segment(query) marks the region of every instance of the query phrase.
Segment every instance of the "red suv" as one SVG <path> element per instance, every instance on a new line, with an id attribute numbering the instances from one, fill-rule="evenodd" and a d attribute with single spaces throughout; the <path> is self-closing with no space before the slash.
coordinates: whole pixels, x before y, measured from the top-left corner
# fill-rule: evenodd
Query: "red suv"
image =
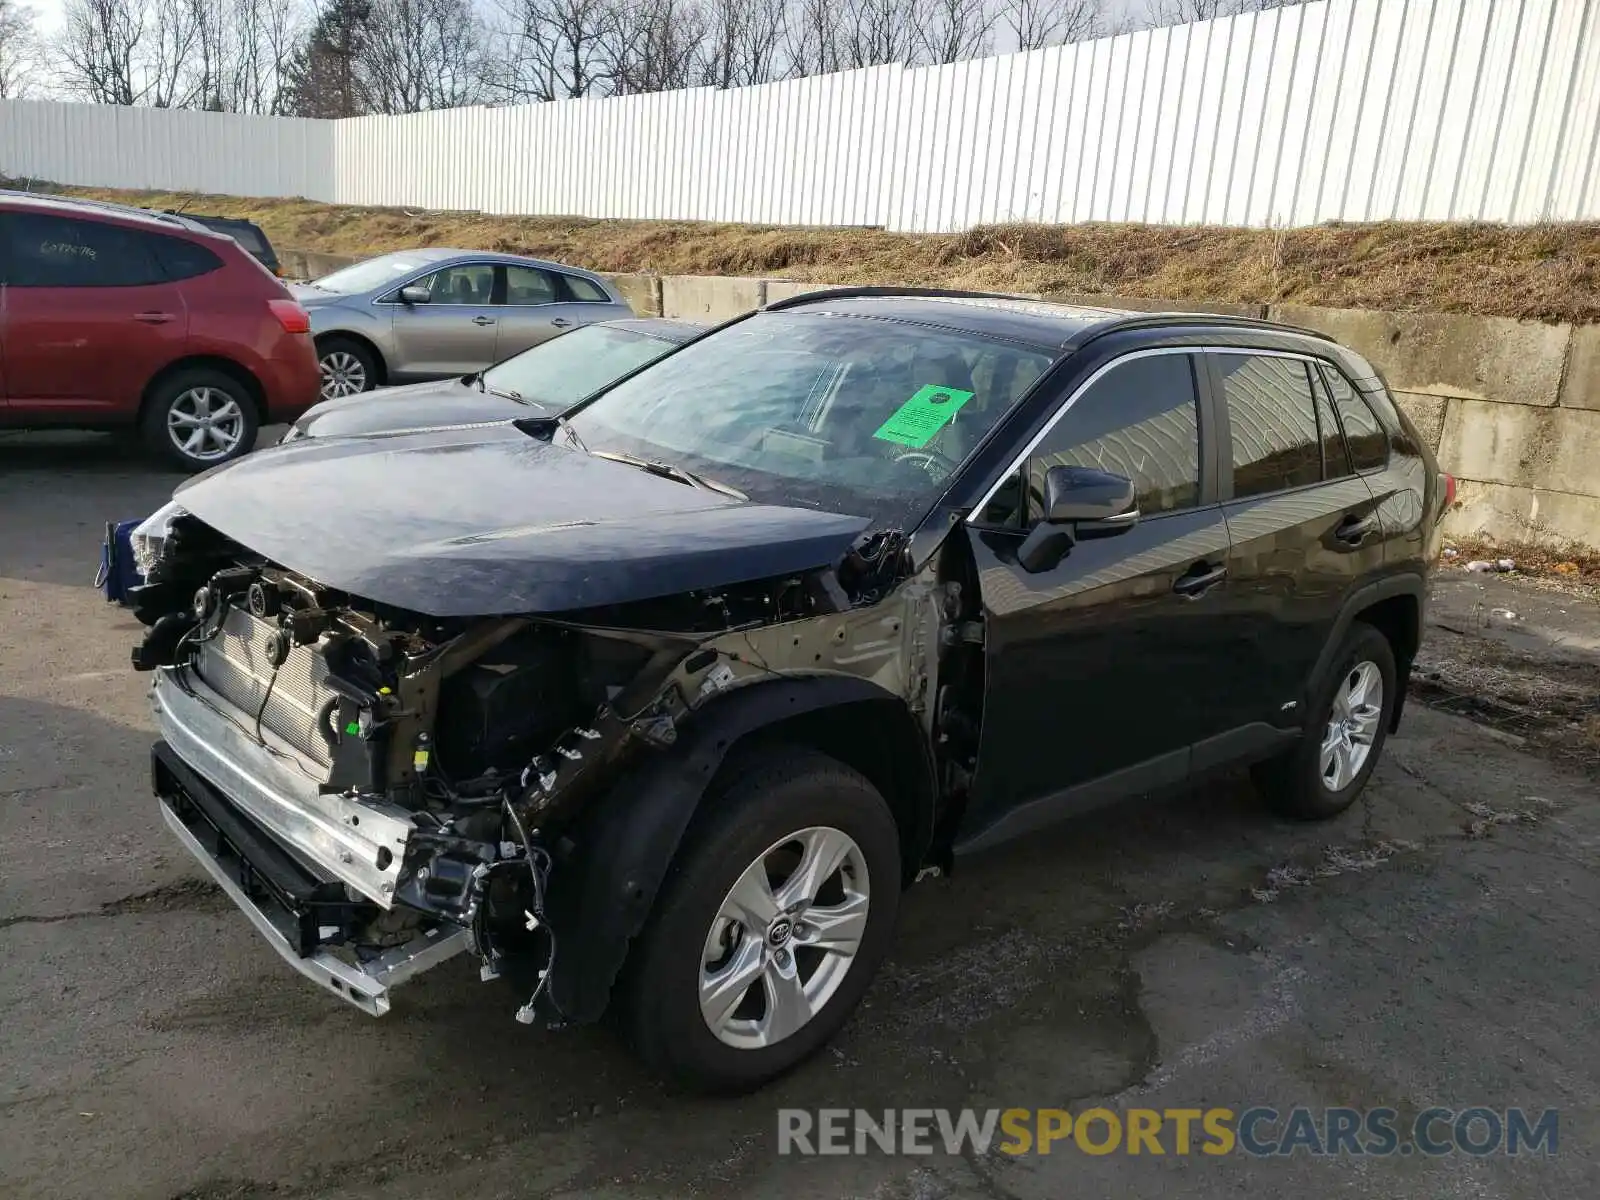
<path id="1" fill-rule="evenodd" d="M 0 428 L 137 429 L 151 447 L 182 468 L 200 471 L 249 452 L 261 424 L 294 420 L 319 398 L 320 378 L 307 315 L 285 287 L 235 242 L 181 217 L 57 198 L 0 195 Z"/>

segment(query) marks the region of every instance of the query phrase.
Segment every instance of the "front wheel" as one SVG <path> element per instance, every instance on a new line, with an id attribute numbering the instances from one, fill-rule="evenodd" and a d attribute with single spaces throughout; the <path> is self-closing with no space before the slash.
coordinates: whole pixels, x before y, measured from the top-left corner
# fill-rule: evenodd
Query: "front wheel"
<path id="1" fill-rule="evenodd" d="M 809 751 L 781 751 L 754 765 L 711 801 L 713 814 L 684 849 L 629 965 L 623 998 L 635 1044 L 650 1066 L 679 1085 L 700 1091 L 746 1092 L 779 1075 L 813 1053 L 844 1026 L 888 950 L 902 886 L 897 828 L 884 800 L 866 779 L 839 762 Z"/>
<path id="2" fill-rule="evenodd" d="M 234 377 L 205 367 L 180 371 L 158 385 L 145 412 L 142 431 L 147 445 L 168 461 L 190 472 L 207 469 L 247 454 L 255 442 L 260 421 L 250 392 Z"/>
<path id="3" fill-rule="evenodd" d="M 1282 758 L 1259 765 L 1254 772 L 1256 784 L 1276 811 L 1297 819 L 1324 819 L 1341 813 L 1358 798 L 1377 763 L 1398 697 L 1397 669 L 1390 641 L 1377 628 L 1360 621 L 1352 624 L 1312 707 L 1312 721 L 1300 743 Z"/>

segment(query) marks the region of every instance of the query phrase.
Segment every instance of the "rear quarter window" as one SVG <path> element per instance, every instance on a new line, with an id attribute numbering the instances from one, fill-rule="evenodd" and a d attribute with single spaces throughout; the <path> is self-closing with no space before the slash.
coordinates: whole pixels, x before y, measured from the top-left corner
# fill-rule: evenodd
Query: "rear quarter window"
<path id="1" fill-rule="evenodd" d="M 564 281 L 574 300 L 583 302 L 602 303 L 611 303 L 611 298 L 600 287 L 590 280 L 575 276 L 562 276 Z"/>
<path id="2" fill-rule="evenodd" d="M 211 250 L 203 245 L 180 238 L 163 235 L 151 235 L 156 258 L 167 279 L 178 281 L 198 277 L 224 267 L 224 261 Z"/>
<path id="3" fill-rule="evenodd" d="M 1337 368 L 1322 365 L 1322 374 L 1331 394 L 1343 428 L 1352 466 L 1358 472 L 1384 467 L 1388 460 L 1389 441 L 1384 424 L 1397 431 L 1404 428 L 1386 395 L 1380 398 L 1369 393 L 1364 396 Z M 1370 401 L 1376 401 L 1379 408 L 1387 408 L 1389 420 L 1381 423 Z"/>

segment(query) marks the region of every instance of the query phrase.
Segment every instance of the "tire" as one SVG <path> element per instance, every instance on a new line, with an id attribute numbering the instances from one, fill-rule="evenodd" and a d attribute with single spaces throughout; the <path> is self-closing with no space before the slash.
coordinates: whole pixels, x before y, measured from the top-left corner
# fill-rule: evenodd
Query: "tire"
<path id="1" fill-rule="evenodd" d="M 1394 652 L 1387 638 L 1372 625 L 1357 620 L 1350 628 L 1334 660 L 1334 668 L 1320 687 L 1312 708 L 1312 720 L 1299 744 L 1283 757 L 1258 765 L 1253 772 L 1256 784 L 1274 810 L 1287 817 L 1303 820 L 1327 819 L 1344 811 L 1360 796 L 1380 756 L 1398 696 Z M 1366 701 L 1347 711 L 1347 699 L 1364 696 Z M 1382 687 L 1381 696 L 1374 705 L 1371 690 L 1374 683 Z M 1334 728 L 1338 721 L 1346 734 Z"/>
<path id="2" fill-rule="evenodd" d="M 332 336 L 318 342 L 317 351 L 321 381 L 320 398 L 325 400 L 356 394 L 373 389 L 379 383 L 379 366 L 376 356 L 366 345 L 352 338 Z"/>
<path id="3" fill-rule="evenodd" d="M 812 751 L 781 748 L 753 761 L 709 801 L 709 815 L 691 834 L 669 875 L 650 920 L 634 947 L 620 985 L 623 1023 L 645 1063 L 675 1086 L 698 1092 L 747 1092 L 787 1071 L 815 1052 L 843 1026 L 868 987 L 891 942 L 901 888 L 898 828 L 884 800 L 866 779 L 841 763 Z M 708 1002 L 714 1010 L 727 1009 L 717 1033 L 702 1006 L 702 981 L 716 974 L 741 981 Z M 822 878 L 820 890 L 803 886 L 800 869 L 785 879 L 784 868 L 819 860 L 831 862 L 842 852 L 841 867 Z M 808 945 L 822 935 L 821 919 L 829 919 L 843 946 L 859 934 L 852 957 Z M 730 908 L 752 913 L 769 900 L 767 927 L 753 931 L 723 918 Z M 819 903 L 789 915 L 777 905 L 808 890 Z M 764 864 L 777 872 L 765 899 L 749 878 Z M 774 986 L 805 1006 L 775 1008 L 770 1002 Z M 749 902 L 742 906 L 735 897 L 736 884 Z"/>
<path id="4" fill-rule="evenodd" d="M 179 371 L 156 385 L 142 419 L 142 435 L 147 446 L 166 461 L 192 473 L 240 458 L 254 447 L 259 428 L 259 417 L 253 395 L 238 378 L 211 368 L 197 367 Z"/>

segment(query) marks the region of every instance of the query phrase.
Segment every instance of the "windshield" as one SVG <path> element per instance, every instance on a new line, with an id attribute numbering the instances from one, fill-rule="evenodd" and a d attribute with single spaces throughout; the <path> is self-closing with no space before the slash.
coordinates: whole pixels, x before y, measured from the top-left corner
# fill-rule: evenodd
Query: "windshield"
<path id="1" fill-rule="evenodd" d="M 577 329 L 514 356 L 486 370 L 481 377 L 485 388 L 528 403 L 546 405 L 556 409 L 566 408 L 637 367 L 658 358 L 674 348 L 674 344 L 633 330 L 605 325 L 591 325 Z"/>
<path id="2" fill-rule="evenodd" d="M 351 265 L 314 280 L 312 285 L 320 290 L 346 295 L 361 294 L 375 290 L 391 282 L 397 283 L 405 276 L 424 267 L 426 263 L 413 255 L 397 254 L 383 256 Z"/>
<path id="3" fill-rule="evenodd" d="M 1034 348 L 957 332 L 890 320 L 801 312 L 762 313 L 700 340 L 608 390 L 571 417 L 570 426 L 590 451 L 611 450 L 681 466 L 737 488 L 761 502 L 804 505 L 897 522 L 920 516 L 984 435 L 1050 365 L 1050 355 Z"/>

